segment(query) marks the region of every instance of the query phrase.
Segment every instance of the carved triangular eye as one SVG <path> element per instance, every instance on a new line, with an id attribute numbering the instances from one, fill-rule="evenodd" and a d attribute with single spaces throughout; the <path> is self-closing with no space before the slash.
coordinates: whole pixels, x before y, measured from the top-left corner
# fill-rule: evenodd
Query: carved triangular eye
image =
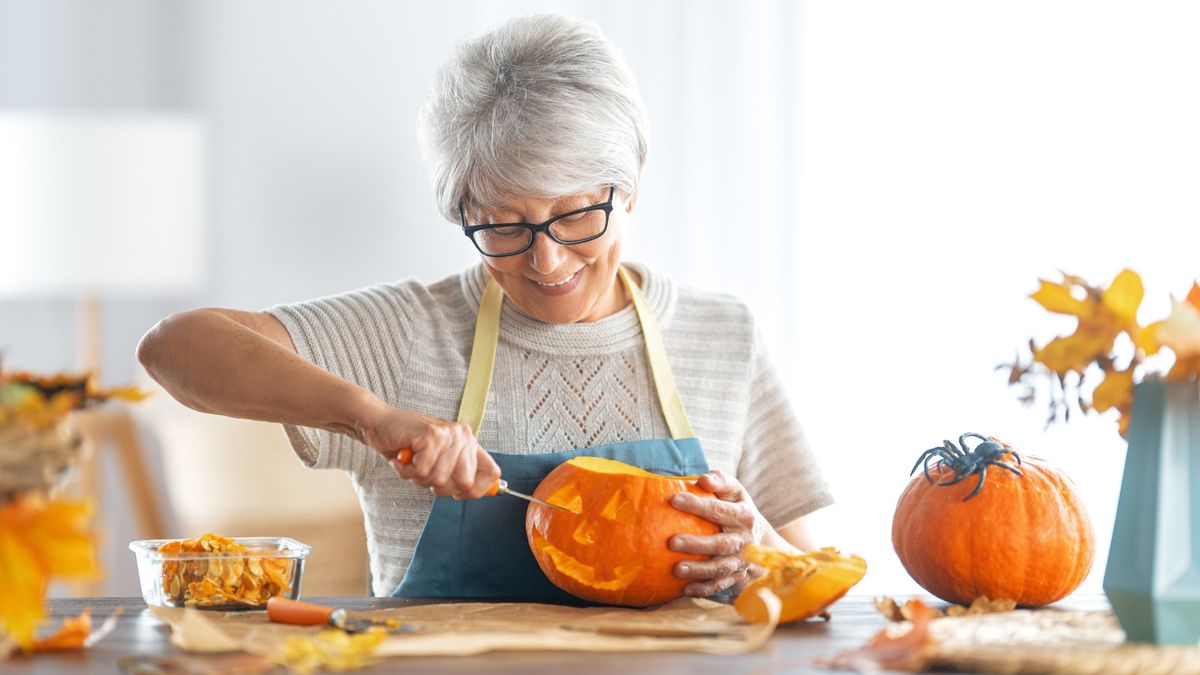
<path id="1" fill-rule="evenodd" d="M 581 513 L 583 499 L 577 483 L 572 482 L 565 485 L 545 500 L 552 505 L 562 506 L 575 513 Z"/>
<path id="2" fill-rule="evenodd" d="M 614 493 L 600 513 L 601 517 L 612 520 L 629 524 L 635 524 L 637 521 L 637 511 L 636 507 L 622 489 Z"/>

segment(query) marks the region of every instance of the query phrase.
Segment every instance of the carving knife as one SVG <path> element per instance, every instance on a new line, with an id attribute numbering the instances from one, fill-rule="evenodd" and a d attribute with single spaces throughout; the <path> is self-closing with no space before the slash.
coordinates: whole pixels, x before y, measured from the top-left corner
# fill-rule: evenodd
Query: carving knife
<path id="1" fill-rule="evenodd" d="M 272 622 L 296 625 L 328 625 L 350 633 L 363 632 L 372 628 L 380 628 L 390 633 L 399 633 L 416 631 L 416 627 L 410 624 L 404 624 L 394 619 L 388 618 L 353 616 L 348 613 L 346 609 L 320 605 L 289 599 L 282 596 L 275 596 L 267 600 L 267 616 Z"/>
<path id="2" fill-rule="evenodd" d="M 488 496 L 493 496 L 497 494 L 505 494 L 547 507 L 565 511 L 572 514 L 579 515 L 576 512 L 563 506 L 552 504 L 541 499 L 510 489 L 506 480 L 501 479 L 485 494 Z M 398 463 L 403 464 L 407 464 L 411 463 L 414 452 L 408 448 L 404 448 L 399 451 L 397 458 Z"/>

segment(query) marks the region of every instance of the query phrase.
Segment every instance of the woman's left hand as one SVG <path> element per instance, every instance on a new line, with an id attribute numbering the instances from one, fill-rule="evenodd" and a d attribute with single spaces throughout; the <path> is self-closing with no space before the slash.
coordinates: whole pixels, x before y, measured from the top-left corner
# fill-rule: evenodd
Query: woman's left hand
<path id="1" fill-rule="evenodd" d="M 668 542 L 669 548 L 677 551 L 712 556 L 710 560 L 699 561 L 689 560 L 677 563 L 674 572 L 677 577 L 692 580 L 683 590 L 686 595 L 701 597 L 712 595 L 732 587 L 743 585 L 758 574 L 739 554 L 744 546 L 751 543 L 759 544 L 767 540 L 773 531 L 760 513 L 742 484 L 735 478 L 719 470 L 714 470 L 699 477 L 695 484 L 717 498 L 702 497 L 682 491 L 672 497 L 671 504 L 679 510 L 696 515 L 720 526 L 722 531 L 712 535 L 676 534 Z"/>

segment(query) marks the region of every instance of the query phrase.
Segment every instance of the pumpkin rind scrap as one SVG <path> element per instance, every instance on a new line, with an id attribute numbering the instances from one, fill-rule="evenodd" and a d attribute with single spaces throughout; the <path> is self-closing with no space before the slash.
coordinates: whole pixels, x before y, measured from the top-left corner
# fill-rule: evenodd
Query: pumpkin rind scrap
<path id="1" fill-rule="evenodd" d="M 892 531 L 894 549 L 907 572 L 927 591 L 948 602 L 967 605 L 980 596 L 1011 599 L 1023 606 L 1042 606 L 1059 600 L 1077 588 L 1089 572 L 1093 560 L 1094 536 L 1088 515 L 1069 478 L 1040 459 L 1026 456 L 1020 467 L 1021 475 L 1005 470 L 989 471 L 978 495 L 967 499 L 978 479 L 977 475 L 952 485 L 938 485 L 957 477 L 955 473 L 941 462 L 930 467 L 930 480 L 919 472 L 898 499 Z"/>
<path id="2" fill-rule="evenodd" d="M 757 591 L 765 587 L 778 596 L 782 603 L 779 623 L 798 621 L 815 616 L 842 597 L 863 578 L 866 572 L 866 561 L 858 556 L 841 554 L 834 548 L 824 548 L 811 553 L 792 554 L 767 547 L 749 545 L 740 553 L 743 558 L 766 569 L 766 573 L 746 585 L 735 602 L 735 609 L 748 621 L 755 623 L 767 623 L 768 612 Z"/>
<path id="3" fill-rule="evenodd" d="M 593 457 L 575 457 L 556 468 L 537 486 L 533 496 L 569 509 L 571 513 L 531 503 L 526 514 L 526 531 L 531 551 L 547 578 L 560 589 L 586 600 L 614 605 L 649 606 L 679 598 L 688 581 L 674 576 L 673 565 L 682 560 L 706 560 L 707 556 L 679 553 L 668 548 L 669 537 L 681 533 L 708 535 L 718 533 L 718 525 L 670 506 L 669 498 L 682 490 L 713 499 L 712 495 L 693 484 L 697 476 L 679 477 L 657 475 L 617 461 Z"/>

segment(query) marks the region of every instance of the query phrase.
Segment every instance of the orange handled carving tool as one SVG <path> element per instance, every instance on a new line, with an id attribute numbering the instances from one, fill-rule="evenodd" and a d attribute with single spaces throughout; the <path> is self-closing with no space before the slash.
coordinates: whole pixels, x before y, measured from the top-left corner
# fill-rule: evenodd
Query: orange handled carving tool
<path id="1" fill-rule="evenodd" d="M 492 496 L 498 494 L 507 494 L 534 503 L 542 505 L 547 507 L 566 511 L 570 513 L 576 513 L 565 507 L 549 503 L 541 499 L 519 492 L 513 490 L 509 488 L 507 481 L 499 479 L 485 495 Z M 397 455 L 397 462 L 400 464 L 410 464 L 414 454 L 410 448 L 402 448 Z"/>

